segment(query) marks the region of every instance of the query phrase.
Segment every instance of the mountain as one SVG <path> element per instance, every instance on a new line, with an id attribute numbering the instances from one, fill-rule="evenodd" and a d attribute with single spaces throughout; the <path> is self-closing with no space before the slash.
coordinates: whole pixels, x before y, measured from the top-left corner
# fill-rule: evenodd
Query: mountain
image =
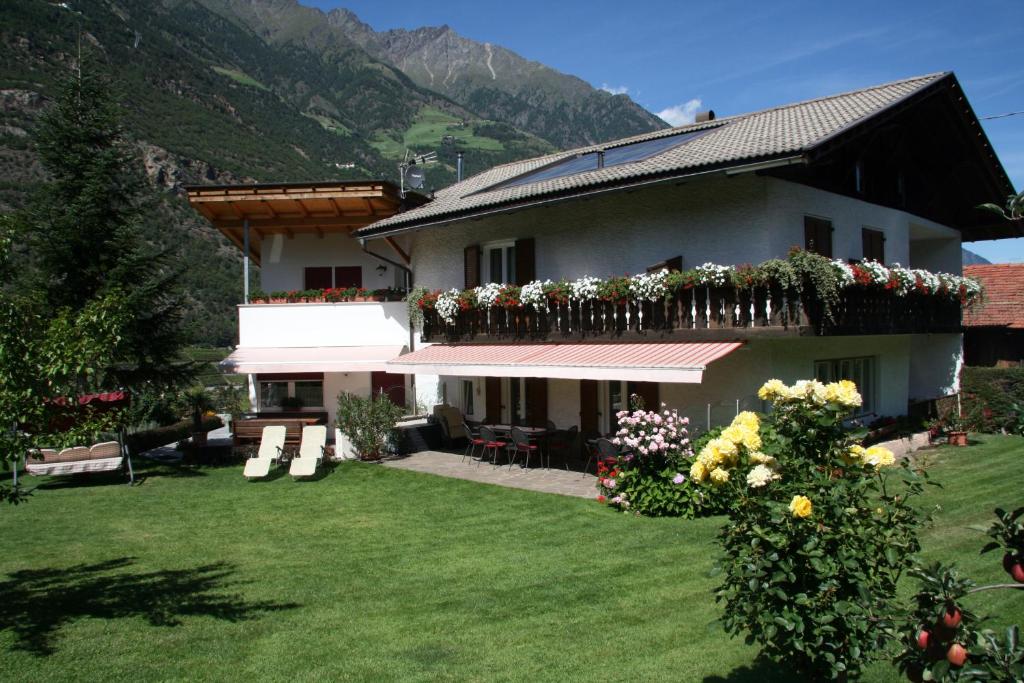
<path id="1" fill-rule="evenodd" d="M 663 123 L 624 97 L 611 95 L 498 47 L 461 38 L 447 28 L 377 33 L 342 9 L 328 14 L 285 0 L 3 0 L 0 7 L 0 168 L 0 212 L 17 208 L 44 176 L 29 143 L 34 120 L 47 107 L 57 82 L 73 68 L 80 52 L 111 74 L 123 106 L 126 139 L 138 150 L 139 168 L 151 181 L 155 211 L 143 231 L 150 242 L 176 251 L 191 295 L 189 319 L 205 343 L 229 344 L 235 336 L 234 304 L 240 299 L 239 253 L 187 206 L 180 190 L 183 184 L 397 177 L 397 164 L 407 151 L 437 151 L 439 163 L 427 167 L 427 189 L 443 187 L 454 180 L 456 154 L 463 151 L 468 175 L 500 163 L 543 154 L 558 148 L 664 127 Z M 449 61 L 440 62 L 442 49 L 449 49 Z"/>
<path id="2" fill-rule="evenodd" d="M 965 248 L 962 248 L 962 265 L 990 264 L 990 261 L 976 253 Z"/>

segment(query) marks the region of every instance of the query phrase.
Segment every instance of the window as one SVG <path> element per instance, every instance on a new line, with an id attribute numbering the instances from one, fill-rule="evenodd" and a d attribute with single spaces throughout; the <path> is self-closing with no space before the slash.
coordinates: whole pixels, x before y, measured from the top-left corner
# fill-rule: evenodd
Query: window
<path id="1" fill-rule="evenodd" d="M 327 289 L 332 287 L 332 268 L 328 266 L 326 267 L 306 267 L 304 270 L 304 289 L 308 290 L 319 289 Z"/>
<path id="2" fill-rule="evenodd" d="M 860 409 L 855 410 L 855 414 L 861 415 L 875 412 L 875 359 L 871 357 L 825 360 L 815 361 L 814 371 L 816 379 L 824 383 L 833 382 L 845 379 L 854 382 L 862 396 L 863 402 Z"/>
<path id="3" fill-rule="evenodd" d="M 361 266 L 338 266 L 333 268 L 329 266 L 304 268 L 304 289 L 328 289 L 334 287 L 341 288 L 362 287 L 362 271 Z"/>
<path id="4" fill-rule="evenodd" d="M 832 258 L 832 234 L 833 228 L 830 220 L 809 216 L 804 216 L 805 236 L 805 249 L 810 252 L 815 253 L 828 258 Z"/>
<path id="5" fill-rule="evenodd" d="M 712 127 L 696 131 L 685 132 L 612 147 L 602 150 L 603 158 L 603 167 L 608 167 L 632 163 L 654 157 L 707 134 L 716 127 Z M 593 151 L 561 159 L 535 170 L 486 188 L 482 191 L 491 191 L 496 189 L 519 186 L 569 176 L 599 168 L 599 152 Z"/>
<path id="6" fill-rule="evenodd" d="M 881 263 L 885 263 L 884 250 L 885 237 L 883 231 L 867 228 L 862 228 L 863 259 L 870 259 Z"/>
<path id="7" fill-rule="evenodd" d="M 362 279 L 362 268 L 359 266 L 338 266 L 334 268 L 334 287 L 339 288 L 359 288 L 363 286 Z"/>
<path id="8" fill-rule="evenodd" d="M 515 275 L 516 251 L 514 242 L 484 245 L 483 250 L 483 264 L 484 268 L 483 279 L 484 283 L 515 283 L 516 279 Z"/>
<path id="9" fill-rule="evenodd" d="M 472 380 L 462 380 L 461 384 L 462 406 L 463 414 L 467 416 L 475 414 L 474 409 L 474 388 Z"/>
<path id="10" fill-rule="evenodd" d="M 525 401 L 524 378 L 518 377 L 513 377 L 508 379 L 509 391 L 509 416 L 511 425 L 519 425 L 524 424 L 525 410 Z"/>
<path id="11" fill-rule="evenodd" d="M 273 376 L 265 375 L 258 379 L 259 396 L 258 404 L 260 410 L 281 410 L 290 398 L 301 402 L 301 408 L 322 408 L 324 404 L 322 377 L 298 376 L 288 376 L 272 379 L 266 379 Z"/>

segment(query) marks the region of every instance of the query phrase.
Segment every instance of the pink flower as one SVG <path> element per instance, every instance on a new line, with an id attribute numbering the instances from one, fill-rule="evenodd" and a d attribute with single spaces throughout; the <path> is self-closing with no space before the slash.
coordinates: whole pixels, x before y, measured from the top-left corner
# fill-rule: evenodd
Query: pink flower
<path id="1" fill-rule="evenodd" d="M 686 477 L 681 473 L 677 473 L 673 478 L 673 483 L 677 485 L 681 484 L 686 481 Z"/>

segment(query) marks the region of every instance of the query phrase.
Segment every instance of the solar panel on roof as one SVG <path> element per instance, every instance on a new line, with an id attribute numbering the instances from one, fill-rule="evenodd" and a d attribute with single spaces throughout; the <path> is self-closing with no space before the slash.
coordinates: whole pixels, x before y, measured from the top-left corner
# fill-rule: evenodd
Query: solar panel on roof
<path id="1" fill-rule="evenodd" d="M 661 137 L 614 147 L 604 150 L 604 168 L 641 161 L 653 157 L 689 142 L 709 132 L 715 128 L 706 128 L 700 130 Z M 566 158 L 532 171 L 489 187 L 485 191 L 526 185 L 598 169 L 598 152 L 593 151 Z"/>

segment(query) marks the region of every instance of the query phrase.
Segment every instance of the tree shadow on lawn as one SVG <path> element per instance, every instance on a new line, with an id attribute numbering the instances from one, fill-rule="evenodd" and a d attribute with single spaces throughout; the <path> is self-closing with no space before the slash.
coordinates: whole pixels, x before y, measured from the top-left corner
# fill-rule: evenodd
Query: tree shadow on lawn
<path id="1" fill-rule="evenodd" d="M 736 668 L 724 675 L 705 676 L 702 683 L 781 683 L 799 680 L 793 673 L 766 659 L 758 657 L 752 665 L 747 665 Z"/>
<path id="2" fill-rule="evenodd" d="M 82 564 L 70 567 L 23 570 L 11 573 L 0 584 L 0 632 L 10 632 L 16 637 L 12 649 L 25 651 L 40 657 L 55 654 L 60 631 L 64 626 L 85 618 L 113 619 L 143 617 L 153 626 L 175 627 L 182 625 L 182 616 L 204 616 L 232 622 L 254 619 L 265 613 L 298 608 L 298 604 L 247 600 L 241 593 L 224 591 L 239 584 L 231 578 L 234 571 L 231 565 L 221 562 L 177 570 L 137 571 L 131 569 L 135 558 L 124 557 L 91 564 Z"/>

